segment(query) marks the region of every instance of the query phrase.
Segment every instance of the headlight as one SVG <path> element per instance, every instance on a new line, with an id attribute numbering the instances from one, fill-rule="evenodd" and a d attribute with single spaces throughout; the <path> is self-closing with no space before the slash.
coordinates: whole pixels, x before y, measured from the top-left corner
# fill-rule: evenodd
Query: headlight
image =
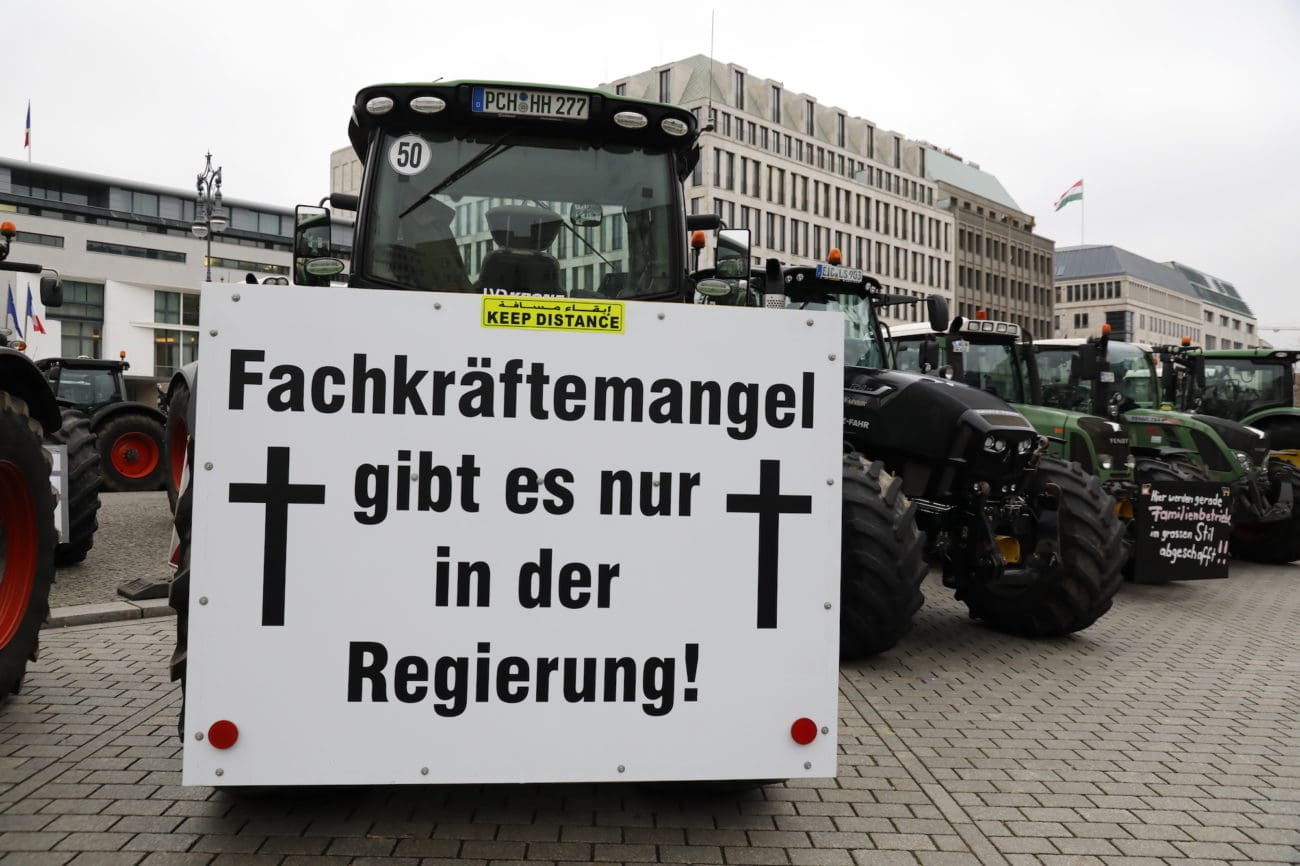
<path id="1" fill-rule="evenodd" d="M 1005 440 L 993 435 L 989 435 L 984 441 L 983 446 L 984 450 L 997 454 L 1001 454 L 1006 452 L 1008 445 Z"/>
<path id="2" fill-rule="evenodd" d="M 1100 457 L 1100 464 L 1102 469 L 1109 471 L 1112 466 L 1112 458 L 1108 455 L 1104 455 Z"/>
<path id="3" fill-rule="evenodd" d="M 1024 439 L 1017 443 L 1017 453 L 1022 455 L 1028 453 L 1031 449 L 1033 445 L 1033 441 L 1030 439 Z"/>
<path id="4" fill-rule="evenodd" d="M 1233 452 L 1243 471 L 1247 472 L 1251 471 L 1253 465 L 1249 455 L 1241 451 Z"/>
<path id="5" fill-rule="evenodd" d="M 1134 470 L 1136 466 L 1136 458 L 1133 454 L 1129 454 L 1125 461 L 1126 468 L 1130 470 Z"/>

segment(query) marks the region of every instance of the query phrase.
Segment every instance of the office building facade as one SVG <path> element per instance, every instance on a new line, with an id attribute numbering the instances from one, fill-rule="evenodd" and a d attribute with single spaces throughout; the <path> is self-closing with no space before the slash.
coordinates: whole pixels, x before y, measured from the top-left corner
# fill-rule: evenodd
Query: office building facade
<path id="1" fill-rule="evenodd" d="M 690 213 L 717 213 L 728 227 L 750 229 L 756 265 L 771 256 L 791 265 L 824 262 L 832 247 L 841 251 L 844 265 L 861 268 L 881 281 L 888 291 L 922 298 L 934 292 L 953 300 L 952 252 L 955 241 L 953 214 L 937 206 L 937 183 L 926 175 L 916 152 L 901 135 L 804 94 L 787 90 L 781 82 L 752 76 L 743 66 L 712 61 L 702 54 L 600 84 L 600 88 L 614 94 L 678 104 L 694 112 L 701 124 L 710 127 L 700 137 L 701 157 L 685 188 Z M 892 308 L 893 319 L 916 321 L 925 317 L 923 304 Z"/>
<path id="2" fill-rule="evenodd" d="M 1056 296 L 1055 333 L 1057 337 L 1085 337 L 1099 334 L 1103 324 L 1109 324 L 1115 337 L 1154 346 L 1179 343 L 1184 336 L 1208 349 L 1259 347 L 1256 319 L 1233 285 L 1176 262 L 1159 263 L 1115 246 L 1077 246 L 1056 250 L 1055 290 Z"/>
<path id="3" fill-rule="evenodd" d="M 150 400 L 151 383 L 167 379 L 177 368 L 197 357 L 199 346 L 199 293 L 210 263 L 213 282 L 244 282 L 250 273 L 258 279 L 290 276 L 294 209 L 233 198 L 223 200 L 230 226 L 212 238 L 210 262 L 208 241 L 195 238 L 190 228 L 195 219 L 195 192 L 0 158 L 0 220 L 13 222 L 19 230 L 10 252 L 10 260 L 39 263 L 58 272 L 63 280 L 65 305 L 47 310 L 39 302 L 39 277 L 0 271 L 0 292 L 13 291 L 22 322 L 17 323 L 33 357 L 70 356 L 117 358 L 122 352 L 131 365 L 128 375 L 137 396 Z M 25 315 L 28 288 L 46 333 L 37 333 Z"/>

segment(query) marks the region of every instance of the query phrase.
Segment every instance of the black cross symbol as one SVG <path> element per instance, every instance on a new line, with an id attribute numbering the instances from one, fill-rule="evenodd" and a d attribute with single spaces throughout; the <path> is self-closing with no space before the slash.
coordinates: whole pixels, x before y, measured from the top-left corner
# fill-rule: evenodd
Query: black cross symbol
<path id="1" fill-rule="evenodd" d="M 757 513 L 759 517 L 757 629 L 777 628 L 778 561 L 779 545 L 779 519 L 781 514 L 806 514 L 812 512 L 811 495 L 780 495 L 780 460 L 760 460 L 760 490 L 758 494 L 727 494 L 727 511 Z"/>
<path id="2" fill-rule="evenodd" d="M 229 488 L 229 501 L 233 503 L 259 503 L 266 504 L 264 545 L 262 626 L 280 626 L 284 625 L 288 505 L 293 504 L 323 504 L 325 500 L 325 484 L 289 484 L 290 449 L 286 447 L 267 447 L 267 483 L 230 483 Z"/>

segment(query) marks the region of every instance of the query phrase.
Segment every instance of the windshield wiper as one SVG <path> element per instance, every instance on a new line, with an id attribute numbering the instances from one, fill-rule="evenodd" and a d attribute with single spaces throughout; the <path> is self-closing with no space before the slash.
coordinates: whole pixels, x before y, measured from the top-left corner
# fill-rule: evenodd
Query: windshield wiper
<path id="1" fill-rule="evenodd" d="M 488 145 L 473 157 L 440 180 L 427 192 L 420 196 L 417 200 L 398 215 L 399 220 L 404 218 L 428 201 L 435 195 L 497 155 L 514 146 L 503 143 L 506 139 L 514 134 L 515 130 L 511 129 Z"/>

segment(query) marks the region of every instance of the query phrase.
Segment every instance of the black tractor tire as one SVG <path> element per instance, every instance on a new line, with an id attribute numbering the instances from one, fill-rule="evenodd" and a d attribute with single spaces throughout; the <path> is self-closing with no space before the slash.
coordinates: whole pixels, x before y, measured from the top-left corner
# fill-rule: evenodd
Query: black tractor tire
<path id="1" fill-rule="evenodd" d="M 843 493 L 840 619 L 840 654 L 843 659 L 861 658 L 891 649 L 911 628 L 912 619 L 925 600 L 920 588 L 927 569 L 924 559 L 924 534 L 916 527 L 915 506 L 902 492 L 902 481 L 885 470 L 881 462 L 871 462 L 858 453 L 848 453 L 843 458 Z"/>
<path id="2" fill-rule="evenodd" d="M 168 402 L 168 413 L 164 431 L 164 440 L 165 444 L 164 457 L 167 469 L 166 484 L 170 509 L 175 512 L 180 487 L 186 462 L 187 444 L 189 437 L 189 416 L 191 397 L 189 385 L 179 381 L 171 390 Z"/>
<path id="3" fill-rule="evenodd" d="M 974 581 L 959 594 L 972 616 L 997 629 L 1025 637 L 1056 637 L 1086 629 L 1109 610 L 1122 582 L 1122 527 L 1116 513 L 1114 497 L 1104 492 L 1097 477 L 1085 473 L 1078 464 L 1049 456 L 1040 457 L 1028 500 L 1037 520 L 1035 549 L 1027 555 L 1035 579 L 1012 586 Z M 1038 503 L 1050 484 L 1057 488 L 1055 512 Z"/>
<path id="4" fill-rule="evenodd" d="M 62 428 L 46 438 L 49 443 L 67 445 L 66 473 L 68 484 L 68 512 L 69 524 L 56 548 L 54 559 L 56 567 L 64 567 L 82 562 L 92 547 L 98 526 L 97 513 L 101 507 L 100 492 L 102 483 L 101 460 L 97 439 L 91 429 L 89 417 L 82 412 L 71 408 L 62 408 Z"/>
<path id="5" fill-rule="evenodd" d="M 1206 469 L 1188 458 L 1175 456 L 1171 459 L 1148 457 L 1137 458 L 1134 470 L 1134 479 L 1138 484 L 1173 481 L 1201 481 L 1212 480 Z M 1130 545 L 1127 553 L 1124 570 L 1124 578 L 1131 580 L 1136 579 L 1136 548 Z M 1134 537 L 1136 533 L 1136 517 L 1128 523 Z M 1163 581 L 1147 579 L 1146 583 L 1159 583 Z"/>
<path id="6" fill-rule="evenodd" d="M 56 496 L 49 479 L 51 466 L 50 457 L 42 443 L 43 431 L 40 423 L 30 417 L 26 401 L 0 389 L 0 701 L 19 690 L 29 662 L 37 656 L 40 629 L 49 612 L 49 595 L 54 575 L 54 550 L 57 541 L 54 512 Z"/>
<path id="7" fill-rule="evenodd" d="M 1267 467 L 1270 488 L 1269 495 L 1270 501 L 1276 501 L 1281 485 L 1290 483 L 1293 495 L 1293 507 L 1291 515 L 1283 520 L 1266 524 L 1234 525 L 1230 543 L 1232 556 L 1250 561 L 1269 564 L 1284 564 L 1300 560 L 1300 469 L 1288 462 L 1280 460 L 1271 460 Z"/>
<path id="8" fill-rule="evenodd" d="M 130 412 L 109 417 L 98 431 L 104 489 L 116 492 L 128 492 L 156 490 L 163 486 L 167 468 L 164 452 L 164 432 L 161 424 L 153 418 L 142 414 Z"/>

